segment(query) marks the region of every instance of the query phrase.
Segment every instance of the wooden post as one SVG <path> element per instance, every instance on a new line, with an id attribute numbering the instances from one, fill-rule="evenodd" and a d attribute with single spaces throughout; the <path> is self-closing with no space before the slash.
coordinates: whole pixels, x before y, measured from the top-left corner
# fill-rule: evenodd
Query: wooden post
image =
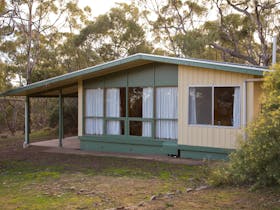
<path id="1" fill-rule="evenodd" d="M 63 102 L 62 89 L 60 89 L 59 92 L 59 147 L 62 147 L 63 146 L 62 142 L 64 135 L 64 131 L 63 126 L 64 128 L 63 117 Z"/>
<path id="2" fill-rule="evenodd" d="M 29 136 L 30 130 L 30 103 L 29 96 L 26 96 L 25 101 L 25 138 L 24 142 L 23 147 L 26 148 L 29 146 L 30 140 Z"/>

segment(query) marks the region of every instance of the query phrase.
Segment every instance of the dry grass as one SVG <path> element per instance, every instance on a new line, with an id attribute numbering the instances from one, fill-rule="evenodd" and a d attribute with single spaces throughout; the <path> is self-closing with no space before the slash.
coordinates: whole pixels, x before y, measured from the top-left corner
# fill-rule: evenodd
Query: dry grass
<path id="1" fill-rule="evenodd" d="M 83 156 L 63 154 L 52 154 L 42 153 L 40 148 L 33 147 L 25 150 L 21 148 L 22 142 L 21 138 L 11 138 L 0 144 L 0 203 L 1 209 L 108 209 L 112 208 L 127 209 L 280 209 L 280 189 L 264 189 L 259 191 L 251 192 L 245 187 L 210 188 L 205 190 L 186 192 L 186 189 L 204 185 L 207 178 L 207 169 L 197 166 L 175 165 L 151 161 L 103 157 Z"/>

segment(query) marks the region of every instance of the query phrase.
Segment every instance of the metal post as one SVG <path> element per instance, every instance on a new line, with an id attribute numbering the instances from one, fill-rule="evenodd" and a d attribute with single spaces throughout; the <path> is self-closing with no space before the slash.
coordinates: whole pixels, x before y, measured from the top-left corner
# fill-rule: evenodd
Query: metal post
<path id="1" fill-rule="evenodd" d="M 26 96 L 25 101 L 25 138 L 24 142 L 23 147 L 26 148 L 29 146 L 30 140 L 29 136 L 30 130 L 30 105 L 29 96 Z"/>
<path id="2" fill-rule="evenodd" d="M 63 146 L 62 143 L 63 138 L 64 134 L 63 126 L 64 128 L 63 121 L 63 102 L 62 91 L 60 88 L 59 93 L 59 147 L 62 147 Z"/>

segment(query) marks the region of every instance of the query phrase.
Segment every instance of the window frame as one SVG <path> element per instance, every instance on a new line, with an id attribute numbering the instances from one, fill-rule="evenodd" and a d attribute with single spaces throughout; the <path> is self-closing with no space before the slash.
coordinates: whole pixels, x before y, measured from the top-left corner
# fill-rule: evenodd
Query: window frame
<path id="1" fill-rule="evenodd" d="M 241 128 L 242 120 L 241 115 L 242 117 L 242 96 L 241 85 L 189 85 L 187 88 L 187 102 L 188 106 L 187 115 L 187 125 L 190 127 L 200 127 L 219 128 L 224 128 L 235 129 L 239 129 Z M 230 87 L 234 88 L 238 88 L 240 89 L 240 93 L 239 98 L 240 96 L 240 102 L 239 106 L 240 110 L 240 116 L 239 114 L 240 120 L 240 124 L 237 126 L 231 125 L 233 126 L 218 125 L 214 125 L 214 108 L 215 110 L 214 103 L 214 93 L 215 95 L 214 89 L 217 88 L 230 88 Z M 189 121 L 190 114 L 189 105 L 189 100 L 190 88 L 198 88 L 201 87 L 207 87 L 211 88 L 211 95 L 212 99 L 211 103 L 212 107 L 211 116 L 212 114 L 211 124 L 191 124 Z"/>
<path id="2" fill-rule="evenodd" d="M 156 136 L 157 122 L 158 121 L 176 121 L 177 123 L 178 130 L 177 131 L 177 137 L 179 133 L 178 117 L 179 119 L 179 86 L 154 86 L 154 110 L 153 129 L 153 138 L 157 140 L 161 140 L 170 141 L 174 142 L 174 141 L 178 142 L 178 137 L 177 139 L 159 138 Z M 158 88 L 177 88 L 177 105 L 178 103 L 177 112 L 177 118 L 158 118 L 156 115 L 157 110 L 156 103 L 157 105 L 156 97 L 157 99 L 156 93 Z"/>
<path id="3" fill-rule="evenodd" d="M 176 88 L 178 89 L 179 87 L 174 85 L 160 86 L 156 86 L 144 85 L 138 87 L 143 88 L 151 88 L 154 90 L 152 91 L 153 97 L 153 114 L 151 118 L 129 117 L 128 114 L 128 90 L 129 88 L 133 88 L 136 86 L 130 86 L 108 87 L 103 87 L 87 88 L 83 88 L 83 135 L 94 136 L 121 137 L 125 138 L 137 139 L 141 138 L 150 140 L 161 141 L 171 141 L 173 142 L 179 140 L 177 139 L 166 139 L 156 138 L 156 122 L 159 120 L 168 120 L 172 121 L 176 120 L 178 123 L 178 118 L 157 118 L 156 115 L 156 92 L 157 88 Z M 126 90 L 126 111 L 125 109 L 126 116 L 124 117 L 108 117 L 106 111 L 106 101 L 107 89 L 111 89 L 109 88 L 125 88 Z M 86 102 L 86 90 L 90 90 L 88 89 L 102 89 L 103 91 L 103 116 L 97 117 L 86 116 L 85 110 Z M 151 129 L 152 129 L 150 137 L 144 136 L 138 136 L 130 135 L 130 131 L 129 129 L 130 121 L 134 121 L 149 122 L 151 123 Z M 85 129 L 85 121 L 89 118 L 93 118 L 102 119 L 103 121 L 103 133 L 102 135 L 90 134 L 86 134 Z M 111 121 L 109 120 L 115 120 L 124 121 L 124 134 L 117 135 L 113 134 L 107 134 L 107 121 Z M 179 99 L 179 94 L 178 96 L 178 101 Z"/>
<path id="4" fill-rule="evenodd" d="M 83 89 L 83 123 L 83 135 L 98 136 L 103 136 L 105 133 L 104 127 L 104 123 L 105 117 L 104 119 L 105 113 L 104 106 L 103 104 L 103 113 L 102 116 L 87 116 L 86 113 L 86 107 L 87 109 L 86 100 L 86 90 L 94 90 L 101 89 L 103 92 L 103 103 L 104 104 L 104 100 L 105 92 L 104 88 L 98 87 L 94 88 L 89 88 Z M 86 131 L 86 120 L 88 119 L 102 119 L 102 134 L 88 134 Z"/>

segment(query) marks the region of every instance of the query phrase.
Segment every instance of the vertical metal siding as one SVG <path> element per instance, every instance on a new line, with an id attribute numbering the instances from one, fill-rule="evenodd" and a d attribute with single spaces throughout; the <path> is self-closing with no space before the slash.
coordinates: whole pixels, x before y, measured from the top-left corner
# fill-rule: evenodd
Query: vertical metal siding
<path id="1" fill-rule="evenodd" d="M 238 136 L 242 134 L 242 128 L 225 127 L 205 126 L 194 125 L 188 126 L 188 87 L 192 85 L 198 86 L 201 85 L 206 85 L 213 86 L 211 85 L 224 86 L 240 86 L 240 93 L 241 91 L 240 100 L 242 105 L 242 94 L 243 84 L 244 80 L 254 77 L 252 75 L 214 70 L 195 67 L 183 66 L 180 65 L 178 75 L 179 75 L 178 82 L 179 99 L 178 138 L 178 144 L 196 146 L 201 146 L 222 148 L 226 148 L 231 149 L 236 147 Z M 251 96 L 248 99 L 247 110 L 251 110 L 248 114 L 251 120 L 254 113 L 254 109 L 258 100 L 256 98 L 256 93 L 254 96 L 254 88 L 248 88 L 248 93 L 246 94 Z M 244 108 L 241 106 L 241 126 L 242 124 L 242 116 Z"/>

